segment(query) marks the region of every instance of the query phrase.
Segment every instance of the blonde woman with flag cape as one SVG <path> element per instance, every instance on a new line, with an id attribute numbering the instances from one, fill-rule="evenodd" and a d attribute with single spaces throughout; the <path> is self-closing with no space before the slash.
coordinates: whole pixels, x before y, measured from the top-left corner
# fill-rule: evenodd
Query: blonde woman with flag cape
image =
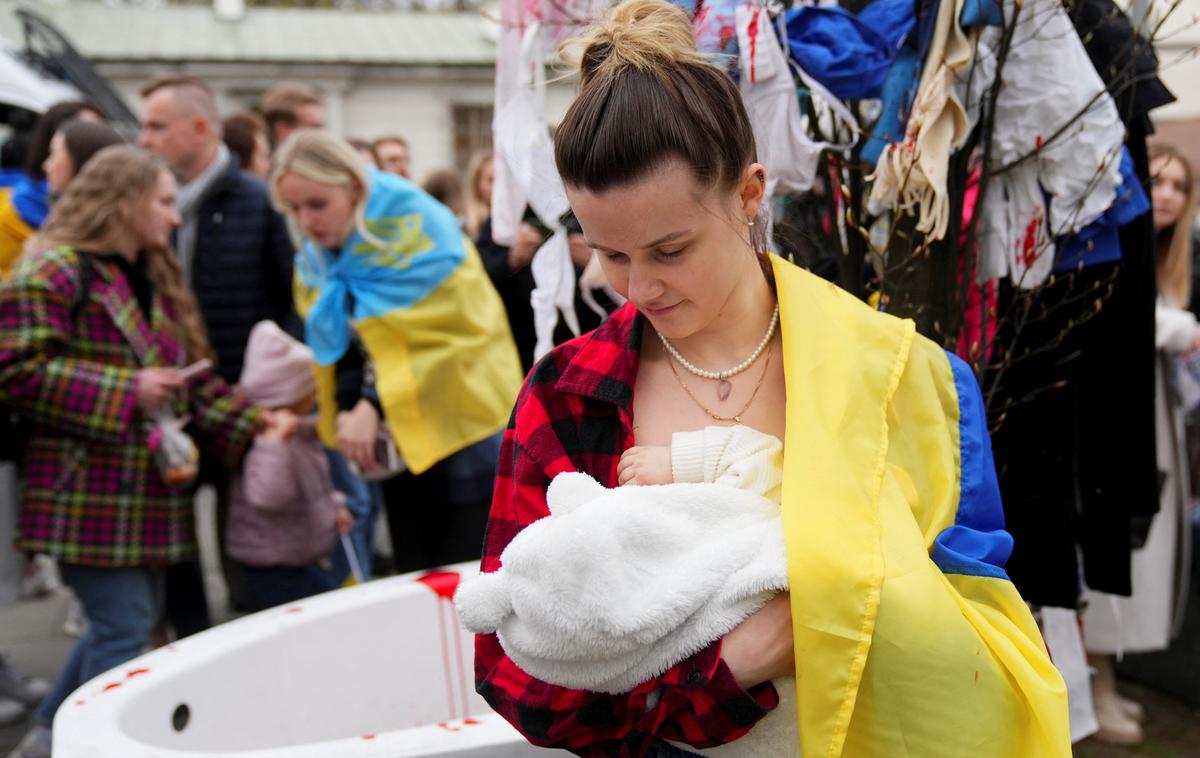
<path id="1" fill-rule="evenodd" d="M 520 366 L 502 305 L 475 252 L 449 210 L 407 180 L 367 168 L 349 143 L 320 130 L 302 130 L 292 135 L 279 150 L 271 180 L 272 199 L 302 241 L 296 264 L 296 300 L 317 365 L 320 430 L 326 444 L 338 449 L 367 476 L 381 479 L 398 570 L 414 570 L 478 557 L 502 430 L 521 380 Z"/>
<path id="2" fill-rule="evenodd" d="M 628 0 L 578 42 L 582 90 L 556 131 L 556 160 L 573 209 L 609 283 L 628 302 L 595 331 L 554 349 L 529 373 L 504 439 L 481 571 L 498 571 L 506 547 L 525 527 L 548 515 L 546 490 L 557 475 L 579 470 L 609 489 L 618 485 L 621 454 L 633 446 L 669 446 L 673 433 L 742 424 L 783 442 L 781 503 L 789 592 L 780 593 L 729 632 L 624 693 L 601 693 L 549 684 L 521 669 L 503 649 L 504 632 L 476 637 L 476 689 L 533 744 L 566 749 L 583 756 L 804 756 L 808 758 L 1050 758 L 1070 755 L 1066 691 L 1029 610 L 1003 570 L 1013 543 L 1004 528 L 982 397 L 969 367 L 914 331 L 913 323 L 882 314 L 787 262 L 767 255 L 760 211 L 767 179 L 736 83 L 697 52 L 687 14 L 661 0 Z M 778 731 L 757 729 L 776 710 L 796 720 L 790 744 L 780 744 Z M 693 549 L 668 529 L 636 536 L 676 552 Z M 630 598 L 639 608 L 658 589 L 659 577 L 648 572 Z M 614 636 L 638 621 L 612 618 Z"/>

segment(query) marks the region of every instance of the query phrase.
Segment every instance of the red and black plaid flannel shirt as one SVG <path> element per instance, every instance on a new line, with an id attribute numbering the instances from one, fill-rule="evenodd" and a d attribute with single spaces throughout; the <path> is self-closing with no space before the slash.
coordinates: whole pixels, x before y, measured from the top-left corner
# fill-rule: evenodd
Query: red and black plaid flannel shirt
<path id="1" fill-rule="evenodd" d="M 636 310 L 627 304 L 591 333 L 561 345 L 537 365 L 527 379 L 504 437 L 481 569 L 489 573 L 499 568 L 501 552 L 524 527 L 549 514 L 545 493 L 552 478 L 561 472 L 582 471 L 608 487 L 617 486 L 617 465 L 624 450 L 633 445 L 632 402 L 643 326 Z M 535 745 L 565 748 L 584 756 L 641 756 L 655 740 L 668 739 L 708 748 L 740 738 L 779 701 L 770 683 L 743 691 L 720 656 L 720 640 L 658 677 L 625 694 L 613 696 L 549 685 L 526 674 L 505 655 L 495 634 L 476 637 L 476 688 L 489 704 Z"/>

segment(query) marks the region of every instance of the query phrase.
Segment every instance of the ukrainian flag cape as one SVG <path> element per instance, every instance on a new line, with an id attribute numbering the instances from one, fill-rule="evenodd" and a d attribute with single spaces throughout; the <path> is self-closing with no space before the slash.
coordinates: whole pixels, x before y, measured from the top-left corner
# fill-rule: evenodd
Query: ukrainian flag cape
<path id="1" fill-rule="evenodd" d="M 1065 684 L 1052 664 L 1034 619 L 1003 570 L 1012 546 L 1003 518 L 982 400 L 975 378 L 965 364 L 915 333 L 913 324 L 872 310 L 842 290 L 775 258 L 787 392 L 785 462 L 782 502 L 789 563 L 801 752 L 804 758 L 1027 758 L 1071 755 Z"/>
<path id="2" fill-rule="evenodd" d="M 23 176 L 19 183 L 0 192 L 0 280 L 7 278 L 15 269 L 26 241 L 44 220 L 46 211 L 45 196 L 48 190 L 45 182 L 34 182 Z"/>
<path id="3" fill-rule="evenodd" d="M 352 331 L 357 333 L 374 366 L 376 390 L 390 431 L 409 469 L 419 474 L 446 457 L 499 431 L 505 425 L 522 381 L 520 364 L 503 305 L 470 241 L 466 239 L 450 211 L 406 179 L 372 170 L 364 215 L 368 237 L 355 231 L 337 256 L 305 239 L 296 264 L 296 305 L 306 324 L 306 340 L 316 356 L 321 435 L 327 445 L 333 446 L 336 399 L 335 365 L 350 346 Z"/>

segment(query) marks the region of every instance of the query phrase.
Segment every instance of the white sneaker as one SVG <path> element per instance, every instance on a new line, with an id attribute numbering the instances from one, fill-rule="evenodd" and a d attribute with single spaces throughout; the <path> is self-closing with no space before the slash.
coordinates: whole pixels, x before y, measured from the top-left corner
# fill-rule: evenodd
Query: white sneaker
<path id="1" fill-rule="evenodd" d="M 8 758 L 51 758 L 51 730 L 48 726 L 38 725 L 32 728 L 13 751 L 9 754 Z"/>
<path id="2" fill-rule="evenodd" d="M 86 631 L 88 623 L 81 601 L 72 594 L 71 598 L 67 605 L 65 618 L 63 625 L 63 631 L 66 635 L 77 639 L 82 637 Z"/>
<path id="3" fill-rule="evenodd" d="M 0 699 L 9 699 L 17 701 L 28 707 L 36 706 L 48 693 L 51 685 L 45 680 L 31 676 L 13 667 L 4 656 L 0 656 Z"/>
<path id="4" fill-rule="evenodd" d="M 10 698 L 0 697 L 0 727 L 7 727 L 22 722 L 26 714 L 26 707 L 20 702 Z"/>
<path id="5" fill-rule="evenodd" d="M 27 598 L 39 598 L 46 597 L 60 589 L 63 585 L 54 559 L 45 555 L 36 555 L 29 562 L 26 570 L 26 574 L 22 580 L 22 595 Z"/>

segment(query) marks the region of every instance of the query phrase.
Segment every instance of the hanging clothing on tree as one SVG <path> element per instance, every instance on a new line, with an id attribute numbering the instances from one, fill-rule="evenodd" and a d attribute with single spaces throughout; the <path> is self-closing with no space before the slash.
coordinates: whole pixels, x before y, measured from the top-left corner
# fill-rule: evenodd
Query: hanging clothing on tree
<path id="1" fill-rule="evenodd" d="M 578 279 L 569 252 L 568 232 L 561 220 L 570 208 L 554 160 L 553 144 L 545 114 L 545 60 L 570 28 L 570 18 L 587 19 L 598 17 L 604 4 L 598 0 L 580 0 L 566 4 L 550 1 L 527 3 L 517 0 L 502 0 L 500 7 L 501 26 L 497 54 L 495 114 L 495 180 L 492 198 L 491 233 L 497 245 L 512 246 L 528 207 L 552 234 L 535 253 L 531 266 L 535 287 L 532 298 L 536 336 L 535 360 L 550 350 L 560 315 L 574 335 L 581 333 L 574 305 Z M 545 27 L 540 21 L 546 17 L 558 21 Z"/>
<path id="2" fill-rule="evenodd" d="M 1044 283 L 1054 267 L 1054 238 L 1075 233 L 1097 220 L 1114 204 L 1121 181 L 1121 151 L 1126 127 L 1059 0 L 1035 0 L 1019 5 L 1011 0 L 1004 5 L 1006 19 L 1015 18 L 1015 27 L 1003 66 L 1003 82 L 994 105 L 988 172 L 1000 172 L 982 204 L 978 280 L 1009 277 L 1018 288 L 1031 289 Z M 970 76 L 960 81 L 958 90 L 966 105 L 972 127 L 978 122 L 997 76 L 997 58 L 1006 35 L 1003 28 L 987 28 L 980 33 L 977 58 Z"/>
<path id="3" fill-rule="evenodd" d="M 999 410 L 1015 400 L 993 437 L 1008 526 L 1016 545 L 1007 569 L 1024 597 L 1033 604 L 1076 608 L 1081 570 L 1088 587 L 1116 594 L 1130 594 L 1130 518 L 1154 514 L 1158 506 L 1158 477 L 1155 456 L 1154 396 L 1155 266 L 1153 224 L 1146 212 L 1119 228 L 1121 262 L 1097 263 L 1032 296 L 1034 312 L 1059 301 L 1066 285 L 1081 293 L 1095 286 L 1098 293 L 1111 290 L 1099 311 L 1073 329 L 1067 326 L 1081 312 L 1062 308 L 1041 317 L 1024 330 L 1017 345 L 1008 334 L 999 341 L 1004 349 L 1042 348 L 1038 354 L 1010 366 L 1005 372 L 1003 393 L 992 406 Z M 1156 77 L 1157 64 L 1149 46 L 1108 0 L 1088 0 L 1075 6 L 1072 19 L 1085 40 L 1086 51 L 1116 102 L 1129 134 L 1126 143 L 1138 183 L 1148 187 L 1149 174 L 1146 141 L 1149 128 L 1148 112 L 1174 99 Z M 1129 67 L 1129 50 L 1142 50 L 1132 73 Z"/>
<path id="4" fill-rule="evenodd" d="M 906 128 L 904 142 L 887 144 L 880 155 L 867 207 L 875 216 L 889 209 L 898 209 L 917 216 L 917 229 L 932 240 L 943 239 L 947 231 L 950 213 L 947 180 L 950 155 L 964 143 L 970 131 L 966 113 L 955 89 L 955 83 L 969 71 L 974 54 L 972 42 L 961 25 L 965 0 L 941 0 Z"/>
<path id="5" fill-rule="evenodd" d="M 754 132 L 759 161 L 767 168 L 766 196 L 770 197 L 782 192 L 806 192 L 812 189 L 823 150 L 849 150 L 858 139 L 858 122 L 847 107 L 817 81 L 797 66 L 799 74 L 814 96 L 819 96 L 821 100 L 844 125 L 852 136 L 850 142 L 843 145 L 814 141 L 807 132 L 788 61 L 776 35 L 771 18 L 763 8 L 742 5 L 737 8 L 737 32 L 741 47 L 739 88 Z"/>
<path id="6" fill-rule="evenodd" d="M 1179 356 L 1190 348 L 1198 327 L 1195 315 L 1160 296 L 1156 311 L 1156 345 L 1159 351 L 1156 367 L 1155 415 L 1157 463 L 1164 475 L 1160 489 L 1158 513 L 1152 518 L 1145 541 L 1132 555 L 1132 594 L 1128 597 L 1100 592 L 1087 592 L 1088 604 L 1083 615 L 1085 638 L 1090 652 L 1112 654 L 1164 651 L 1180 628 L 1186 603 L 1191 565 L 1191 495 L 1183 437 L 1185 408 L 1181 406 L 1172 376 L 1181 368 L 1178 364 Z"/>

